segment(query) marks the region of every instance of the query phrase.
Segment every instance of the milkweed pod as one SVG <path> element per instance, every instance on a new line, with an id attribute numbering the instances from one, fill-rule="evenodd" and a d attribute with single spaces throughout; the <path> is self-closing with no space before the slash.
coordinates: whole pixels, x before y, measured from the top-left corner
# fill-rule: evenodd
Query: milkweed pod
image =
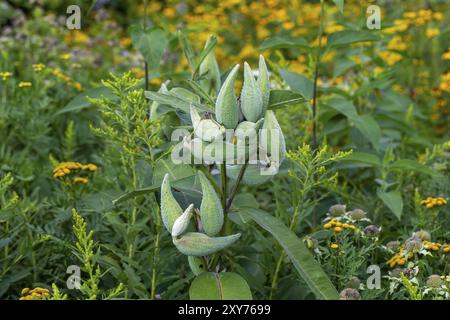
<path id="1" fill-rule="evenodd" d="M 220 200 L 214 188 L 202 171 L 198 171 L 198 176 L 200 180 L 202 191 L 202 199 L 200 209 L 200 216 L 203 227 L 203 229 L 207 235 L 212 236 L 216 235 L 221 229 L 223 225 L 223 221 L 224 217 L 223 210 Z"/>
<path id="2" fill-rule="evenodd" d="M 264 114 L 268 107 L 270 96 L 270 86 L 269 73 L 263 56 L 261 55 L 260 54 L 259 63 L 259 74 L 257 82 L 259 88 L 261 93 L 262 99 L 262 114 Z"/>
<path id="3" fill-rule="evenodd" d="M 204 272 L 208 271 L 202 258 L 193 256 L 188 256 L 188 262 L 192 272 L 197 276 Z"/>
<path id="4" fill-rule="evenodd" d="M 262 149 L 266 150 L 267 154 L 272 162 L 277 162 L 279 165 L 283 161 L 286 155 L 286 147 L 284 135 L 278 122 L 273 111 L 268 109 L 265 114 L 263 127 L 261 128 L 263 129 L 260 133 L 260 144 Z"/>
<path id="5" fill-rule="evenodd" d="M 218 139 L 223 139 L 223 135 L 225 132 L 225 128 L 218 123 L 212 119 L 201 119 L 201 118 L 195 107 L 191 105 L 190 111 L 192 124 L 193 124 L 194 132 L 196 136 L 204 141 L 209 142 Z"/>
<path id="6" fill-rule="evenodd" d="M 213 48 L 204 59 L 200 65 L 199 72 L 200 76 L 207 78 L 200 80 L 200 84 L 205 91 L 209 93 L 213 88 L 217 94 L 220 90 L 221 82 L 220 71 L 214 52 Z M 205 44 L 205 48 L 206 48 L 214 36 L 210 36 Z"/>
<path id="7" fill-rule="evenodd" d="M 181 216 L 176 219 L 173 225 L 172 232 L 171 231 L 172 237 L 176 237 L 180 235 L 185 232 L 185 231 L 189 225 L 189 223 L 193 214 L 193 210 L 194 206 L 192 203 L 183 213 Z"/>
<path id="8" fill-rule="evenodd" d="M 200 164 L 204 163 L 204 151 L 208 144 L 200 139 L 201 138 L 196 138 L 192 139 L 190 136 L 186 136 L 183 138 L 183 159 L 184 163 L 189 163 Z M 184 152 L 186 152 L 185 156 Z"/>
<path id="9" fill-rule="evenodd" d="M 205 234 L 197 232 L 190 232 L 184 234 L 178 238 L 173 237 L 173 242 L 177 249 L 183 254 L 189 256 L 196 256 L 196 257 L 209 255 L 221 250 L 229 246 L 235 242 L 240 238 L 241 234 L 239 233 L 228 236 L 220 237 L 211 237 Z"/>
<path id="10" fill-rule="evenodd" d="M 262 100 L 261 93 L 251 69 L 246 61 L 244 64 L 244 82 L 243 87 L 241 93 L 241 109 L 244 116 L 246 120 L 253 122 L 258 121 L 262 115 Z"/>
<path id="11" fill-rule="evenodd" d="M 169 232 L 172 232 L 173 226 L 176 220 L 180 217 L 183 212 L 182 208 L 180 206 L 177 201 L 174 197 L 172 193 L 169 178 L 169 174 L 165 174 L 161 187 L 161 214 L 163 223 L 166 228 Z"/>
<path id="12" fill-rule="evenodd" d="M 244 121 L 238 124 L 238 125 L 235 131 L 235 135 L 238 141 L 237 142 L 245 138 L 248 138 L 250 143 L 252 138 L 256 138 L 257 140 L 258 131 L 259 129 L 263 123 L 263 119 L 261 119 L 257 121 L 259 122 Z"/>
<path id="13" fill-rule="evenodd" d="M 239 114 L 238 105 L 235 93 L 235 89 L 234 87 L 239 68 L 239 64 L 237 64 L 231 71 L 228 75 L 221 88 L 217 97 L 215 108 L 215 113 L 217 121 L 222 124 L 229 129 L 233 129 L 237 126 L 239 119 Z"/>

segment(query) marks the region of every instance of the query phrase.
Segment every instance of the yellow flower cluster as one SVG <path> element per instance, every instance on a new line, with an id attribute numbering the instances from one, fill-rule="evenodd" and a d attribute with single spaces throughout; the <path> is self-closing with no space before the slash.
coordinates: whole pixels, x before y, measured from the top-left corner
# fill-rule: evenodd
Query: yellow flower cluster
<path id="1" fill-rule="evenodd" d="M 402 59 L 402 55 L 398 53 L 390 51 L 383 51 L 379 53 L 378 56 L 390 66 L 393 65 Z"/>
<path id="2" fill-rule="evenodd" d="M 97 170 L 97 166 L 93 164 L 88 164 L 84 165 L 78 162 L 61 162 L 53 171 L 53 177 L 56 178 L 64 177 L 64 176 L 80 171 L 88 171 L 92 172 Z M 85 178 L 82 179 L 86 179 L 86 180 L 78 180 L 78 182 L 85 183 L 87 183 L 87 179 Z M 83 177 L 78 177 L 78 178 L 82 178 Z M 81 182 L 84 181 L 86 182 Z"/>
<path id="3" fill-rule="evenodd" d="M 450 71 L 449 71 L 440 76 L 440 82 L 439 89 L 443 91 L 450 92 Z"/>
<path id="4" fill-rule="evenodd" d="M 75 44 L 84 44 L 88 43 L 89 39 L 89 35 L 82 31 L 78 30 L 70 30 L 64 37 L 64 39 L 65 43 L 70 44 L 74 43 Z"/>
<path id="5" fill-rule="evenodd" d="M 403 248 L 405 247 L 401 246 L 398 253 L 397 253 L 387 261 L 387 265 L 391 268 L 393 268 L 397 266 L 403 266 L 408 260 L 409 259 L 413 257 L 413 253 L 412 252 L 408 252 Z"/>
<path id="6" fill-rule="evenodd" d="M 4 81 L 8 79 L 8 78 L 12 76 L 12 73 L 10 72 L 0 72 L 0 76 Z"/>
<path id="7" fill-rule="evenodd" d="M 62 53 L 64 54 L 60 54 L 59 57 L 60 59 L 64 60 L 68 60 L 73 56 L 69 53 Z"/>
<path id="8" fill-rule="evenodd" d="M 427 28 L 426 30 L 426 34 L 427 38 L 432 38 L 439 35 L 440 33 L 439 29 L 437 28 Z"/>
<path id="9" fill-rule="evenodd" d="M 82 89 L 82 85 L 78 82 L 73 81 L 72 78 L 64 74 L 60 69 L 56 68 L 52 70 L 52 74 L 58 78 L 63 80 L 64 81 L 69 85 L 73 86 L 75 88 L 79 91 L 83 90 Z"/>
<path id="10" fill-rule="evenodd" d="M 450 275 L 446 275 L 448 276 L 441 276 L 441 279 L 447 282 L 450 282 Z"/>
<path id="11" fill-rule="evenodd" d="M 31 87 L 32 85 L 32 83 L 30 82 L 25 82 L 23 81 L 18 83 L 18 87 L 22 88 L 23 87 Z"/>
<path id="12" fill-rule="evenodd" d="M 338 249 L 339 247 L 339 245 L 335 243 L 332 243 L 330 246 L 330 248 L 334 249 Z"/>
<path id="13" fill-rule="evenodd" d="M 394 50 L 403 51 L 407 49 L 407 45 L 403 39 L 399 36 L 394 36 L 389 42 L 387 46 L 388 49 L 390 50 Z"/>
<path id="14" fill-rule="evenodd" d="M 426 9 L 422 9 L 417 11 L 409 11 L 404 13 L 401 19 L 394 20 L 394 26 L 388 28 L 384 31 L 391 34 L 404 31 L 410 27 L 420 27 L 433 20 L 436 21 L 442 21 L 444 17 L 441 12 L 434 12 L 431 10 Z"/>
<path id="15" fill-rule="evenodd" d="M 323 225 L 323 228 L 328 229 L 334 228 L 334 231 L 337 232 L 341 232 L 345 229 L 349 229 L 354 230 L 356 229 L 355 225 L 344 223 L 339 222 L 337 219 L 332 219 L 331 221 Z"/>
<path id="16" fill-rule="evenodd" d="M 428 250 L 431 251 L 439 251 L 441 248 L 443 252 L 446 253 L 450 252 L 450 244 L 442 244 L 433 242 L 425 241 L 423 243 L 423 247 Z"/>
<path id="17" fill-rule="evenodd" d="M 441 197 L 434 198 L 432 197 L 427 197 L 426 199 L 421 201 L 421 204 L 427 208 L 432 208 L 436 206 L 441 206 L 447 204 L 447 200 Z"/>
<path id="18" fill-rule="evenodd" d="M 445 60 L 450 60 L 450 47 L 449 47 L 446 52 L 445 51 L 442 55 L 442 59 Z"/>
<path id="19" fill-rule="evenodd" d="M 25 288 L 21 291 L 22 298 L 21 296 L 18 300 L 42 300 L 48 297 L 50 297 L 50 293 L 48 289 L 38 287 L 33 289 Z"/>
<path id="20" fill-rule="evenodd" d="M 34 71 L 37 72 L 41 72 L 45 67 L 45 65 L 41 63 L 37 63 L 39 64 L 33 64 L 32 66 Z"/>

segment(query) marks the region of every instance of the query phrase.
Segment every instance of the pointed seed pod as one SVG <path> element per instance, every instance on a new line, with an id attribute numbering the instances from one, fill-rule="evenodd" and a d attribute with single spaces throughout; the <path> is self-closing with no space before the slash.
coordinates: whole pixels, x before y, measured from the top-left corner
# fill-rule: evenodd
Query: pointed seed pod
<path id="1" fill-rule="evenodd" d="M 253 122 L 257 122 L 261 118 L 262 114 L 262 99 L 261 95 L 260 90 L 254 77 L 251 68 L 246 61 L 244 64 L 244 82 L 241 94 L 241 109 L 244 116 L 246 120 Z"/>
<path id="2" fill-rule="evenodd" d="M 191 105 L 190 111 L 191 119 L 194 130 L 196 136 L 206 142 L 210 142 L 221 138 L 225 132 L 225 128 L 218 123 L 212 119 L 201 119 L 200 115 L 195 107 Z"/>
<path id="3" fill-rule="evenodd" d="M 239 114 L 238 105 L 235 93 L 235 87 L 234 89 L 235 82 L 239 68 L 239 64 L 237 64 L 231 71 L 228 75 L 221 88 L 217 97 L 215 108 L 215 113 L 217 121 L 224 125 L 227 129 L 233 129 L 237 126 L 239 119 Z"/>
<path id="4" fill-rule="evenodd" d="M 284 160 L 286 153 L 286 145 L 284 136 L 280 126 L 272 110 L 267 110 L 265 114 L 263 127 L 261 128 L 266 130 L 266 140 L 263 144 L 262 148 L 267 151 L 267 154 L 272 161 L 272 159 L 280 164 Z M 278 152 L 278 155 L 273 154 L 274 152 Z"/>
<path id="5" fill-rule="evenodd" d="M 192 203 L 183 213 L 181 216 L 176 219 L 173 225 L 172 232 L 171 231 L 172 237 L 176 237 L 180 235 L 185 232 L 185 231 L 189 225 L 189 223 L 193 214 L 193 210 L 194 206 Z"/>
<path id="6" fill-rule="evenodd" d="M 200 216 L 204 231 L 207 235 L 212 236 L 216 235 L 221 229 L 223 225 L 223 221 L 224 217 L 222 205 L 218 196 L 214 188 L 202 171 L 198 171 L 198 177 L 199 177 L 202 189 L 202 195 L 203 193 L 200 209 Z"/>
<path id="7" fill-rule="evenodd" d="M 259 74 L 257 82 L 259 88 L 261 93 L 262 99 L 262 114 L 264 114 L 267 109 L 269 104 L 270 94 L 270 86 L 269 73 L 263 56 L 261 55 L 260 54 L 259 63 Z"/>
<path id="8" fill-rule="evenodd" d="M 210 255 L 229 246 L 235 242 L 239 239 L 241 235 L 240 233 L 228 236 L 222 237 L 210 237 L 205 234 L 197 232 L 190 232 L 183 235 L 179 238 L 173 238 L 173 243 L 181 253 L 190 256 L 197 256 L 195 257 Z"/>
<path id="9" fill-rule="evenodd" d="M 182 208 L 180 206 L 177 201 L 174 197 L 172 193 L 170 184 L 169 179 L 169 174 L 165 174 L 161 187 L 161 214 L 163 223 L 166 228 L 169 232 L 172 232 L 173 226 L 177 218 L 180 217 L 183 212 Z"/>
<path id="10" fill-rule="evenodd" d="M 199 74 L 207 79 L 200 80 L 200 84 L 205 91 L 209 93 L 213 89 L 215 90 L 216 94 L 220 91 L 221 83 L 220 70 L 214 53 L 214 49 L 212 49 L 204 59 L 200 65 L 199 70 Z M 205 48 L 206 48 L 214 36 L 210 36 L 205 44 Z"/>
<path id="11" fill-rule="evenodd" d="M 192 272 L 197 276 L 201 274 L 202 273 L 207 271 L 205 264 L 204 266 L 205 262 L 201 258 L 193 256 L 188 256 L 188 262 Z"/>

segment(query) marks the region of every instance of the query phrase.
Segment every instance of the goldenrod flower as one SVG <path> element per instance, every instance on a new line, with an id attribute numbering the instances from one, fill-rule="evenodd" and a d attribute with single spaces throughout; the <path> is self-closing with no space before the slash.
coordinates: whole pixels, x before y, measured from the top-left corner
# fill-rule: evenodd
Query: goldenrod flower
<path id="1" fill-rule="evenodd" d="M 339 245 L 335 243 L 332 243 L 330 246 L 330 248 L 334 249 L 338 249 Z"/>
<path id="2" fill-rule="evenodd" d="M 427 28 L 426 30 L 426 34 L 427 38 L 432 38 L 440 34 L 440 32 L 438 28 Z"/>

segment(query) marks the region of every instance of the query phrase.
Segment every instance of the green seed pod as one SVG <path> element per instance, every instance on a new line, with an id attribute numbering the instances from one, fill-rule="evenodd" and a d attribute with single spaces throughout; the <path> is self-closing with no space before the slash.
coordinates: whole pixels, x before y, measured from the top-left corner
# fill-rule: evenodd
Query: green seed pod
<path id="1" fill-rule="evenodd" d="M 223 135 L 225 132 L 225 128 L 218 123 L 212 119 L 201 119 L 200 115 L 195 107 L 191 105 L 190 111 L 191 119 L 194 130 L 196 136 L 204 141 L 209 142 L 218 139 L 223 139 Z"/>
<path id="2" fill-rule="evenodd" d="M 256 138 L 257 140 L 258 131 L 260 127 L 263 123 L 263 119 L 261 119 L 257 121 L 259 122 L 242 121 L 244 122 L 239 123 L 235 131 L 235 135 L 237 138 L 239 143 L 241 139 L 243 139 L 247 137 L 251 142 L 251 139 Z"/>
<path id="3" fill-rule="evenodd" d="M 170 184 L 169 179 L 169 174 L 165 174 L 161 187 L 161 214 L 163 223 L 167 230 L 171 233 L 175 222 L 182 214 L 184 212 L 174 197 L 172 193 Z"/>
<path id="4" fill-rule="evenodd" d="M 214 49 L 209 52 L 209 53 L 205 58 L 200 65 L 199 69 L 199 73 L 201 77 L 207 78 L 200 80 L 200 85 L 206 92 L 210 93 L 213 88 L 216 93 L 220 91 L 221 83 L 220 70 L 214 53 Z M 207 47 L 213 36 L 210 36 L 206 42 L 205 47 Z"/>
<path id="5" fill-rule="evenodd" d="M 218 95 L 216 102 L 215 109 L 215 113 L 217 121 L 224 125 L 227 129 L 233 129 L 237 126 L 239 119 L 239 114 L 238 105 L 235 93 L 235 87 L 234 89 L 235 82 L 239 68 L 239 64 L 237 64 L 231 71 L 228 75 L 221 88 Z"/>
<path id="6" fill-rule="evenodd" d="M 204 256 L 212 254 L 229 246 L 235 242 L 240 238 L 241 234 L 239 233 L 228 236 L 222 237 L 210 237 L 205 234 L 197 232 L 190 232 L 183 235 L 179 238 L 173 238 L 173 243 L 182 254 L 190 256 Z"/>
<path id="7" fill-rule="evenodd" d="M 189 225 L 190 220 L 193 214 L 193 210 L 194 206 L 192 203 L 183 213 L 181 216 L 176 219 L 173 225 L 172 232 L 171 231 L 172 237 L 176 237 L 180 235 L 185 232 L 185 231 Z"/>
<path id="8" fill-rule="evenodd" d="M 192 163 L 196 164 L 200 164 L 204 163 L 204 156 L 203 158 L 204 151 L 208 144 L 200 139 L 201 138 L 197 138 L 191 139 L 191 137 L 186 135 L 183 139 L 183 152 L 188 152 L 186 153 L 190 154 L 191 158 L 186 158 L 186 160 L 191 162 Z"/>
<path id="9" fill-rule="evenodd" d="M 201 274 L 202 273 L 207 271 L 205 264 L 205 262 L 201 258 L 193 256 L 188 256 L 188 262 L 192 272 L 197 276 Z"/>
<path id="10" fill-rule="evenodd" d="M 265 114 L 269 104 L 270 95 L 269 78 L 269 73 L 263 56 L 261 55 L 260 54 L 259 63 L 259 74 L 257 82 L 259 88 L 261 93 L 262 101 L 262 114 Z"/>
<path id="11" fill-rule="evenodd" d="M 202 171 L 198 171 L 198 177 L 199 177 L 202 189 L 202 200 L 200 208 L 200 216 L 203 227 L 203 229 L 207 235 L 212 236 L 216 235 L 221 229 L 223 225 L 224 215 L 222 206 L 219 198 L 216 193 L 214 188 Z"/>
<path id="12" fill-rule="evenodd" d="M 261 118 L 263 106 L 262 105 L 262 99 L 260 90 L 254 77 L 251 68 L 246 61 L 244 64 L 244 82 L 243 87 L 241 93 L 241 109 L 244 116 L 246 120 L 253 122 L 257 121 Z"/>
<path id="13" fill-rule="evenodd" d="M 262 135 L 260 135 L 260 143 L 262 147 L 267 153 L 271 161 L 276 161 L 279 165 L 284 160 L 286 153 L 286 147 L 284 135 L 278 122 L 273 111 L 268 109 L 265 114 Z M 275 154 L 276 151 L 279 154 Z"/>

